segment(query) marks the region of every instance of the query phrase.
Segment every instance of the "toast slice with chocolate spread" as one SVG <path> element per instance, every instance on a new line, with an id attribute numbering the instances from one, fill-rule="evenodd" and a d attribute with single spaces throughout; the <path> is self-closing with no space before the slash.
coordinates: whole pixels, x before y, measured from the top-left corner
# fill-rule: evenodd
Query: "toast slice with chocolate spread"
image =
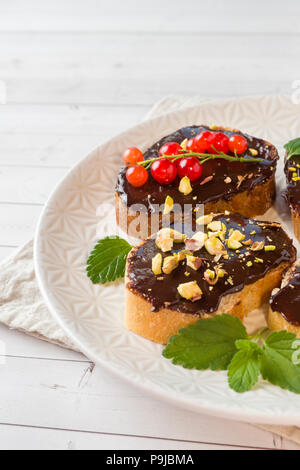
<path id="1" fill-rule="evenodd" d="M 295 262 L 296 251 L 290 239 L 278 223 L 262 222 L 246 218 L 240 215 L 239 214 L 204 215 L 196 230 L 191 228 L 185 229 L 184 233 L 163 227 L 156 235 L 145 240 L 132 250 L 127 258 L 125 324 L 128 329 L 152 341 L 164 344 L 181 328 L 196 322 L 201 318 L 205 318 L 224 313 L 231 314 L 242 318 L 269 300 L 272 290 L 280 284 L 283 272 Z"/>
<path id="2" fill-rule="evenodd" d="M 180 190 L 180 180 L 178 176 L 171 184 L 161 185 L 152 177 L 150 169 L 147 182 L 141 187 L 134 187 L 126 180 L 126 168 L 122 168 L 119 174 L 115 195 L 117 223 L 124 232 L 143 240 L 161 228 L 168 225 L 169 221 L 174 222 L 183 216 L 183 207 L 190 207 L 190 213 L 192 218 L 198 205 L 204 205 L 204 213 L 218 213 L 227 211 L 239 213 L 246 217 L 253 217 L 264 214 L 272 205 L 275 197 L 275 174 L 278 157 L 278 153 L 275 147 L 265 140 L 251 136 L 234 129 L 213 126 L 213 132 L 223 132 L 228 138 L 237 134 L 244 137 L 247 142 L 247 149 L 237 157 L 246 157 L 250 162 L 230 161 L 216 158 L 205 162 L 203 166 L 203 173 L 199 181 L 191 182 L 191 190 L 185 193 Z M 201 125 L 182 128 L 161 139 L 146 151 L 144 155 L 144 161 L 159 157 L 159 149 L 165 144 L 172 141 L 185 146 L 188 139 L 191 139 L 203 132 L 212 129 L 206 126 Z M 178 217 L 175 211 L 164 213 L 167 199 L 172 201 L 175 206 L 180 208 Z M 262 159 L 258 162 L 252 161 L 255 159 Z"/>

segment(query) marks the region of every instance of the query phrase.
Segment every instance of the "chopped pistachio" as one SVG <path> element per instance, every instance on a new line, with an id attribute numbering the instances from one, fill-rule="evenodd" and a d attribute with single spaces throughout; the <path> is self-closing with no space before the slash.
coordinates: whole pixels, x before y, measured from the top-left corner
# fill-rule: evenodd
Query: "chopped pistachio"
<path id="1" fill-rule="evenodd" d="M 212 238 L 210 238 L 205 241 L 205 247 L 209 254 L 214 255 L 222 255 L 227 254 L 226 250 L 222 242 L 216 237 Z"/>
<path id="2" fill-rule="evenodd" d="M 252 261 L 248 261 L 246 264 L 247 267 L 252 267 L 253 265 Z"/>
<path id="3" fill-rule="evenodd" d="M 184 150 L 186 150 L 188 139 L 187 138 L 183 140 L 180 145 Z"/>
<path id="4" fill-rule="evenodd" d="M 217 268 L 216 271 L 218 278 L 222 278 L 226 275 L 224 274 L 227 274 L 225 270 L 221 268 Z"/>
<path id="5" fill-rule="evenodd" d="M 259 258 L 256 257 L 255 260 L 256 263 L 262 263 L 263 264 L 264 263 L 263 259 Z"/>
<path id="6" fill-rule="evenodd" d="M 199 300 L 202 296 L 202 291 L 195 280 L 190 282 L 180 284 L 177 288 L 179 295 L 188 300 L 194 301 Z"/>
<path id="7" fill-rule="evenodd" d="M 256 234 L 256 231 L 254 230 L 249 234 L 252 236 Z"/>
<path id="8" fill-rule="evenodd" d="M 258 241 L 253 243 L 250 249 L 252 251 L 259 251 L 263 250 L 265 245 L 264 241 L 258 242 Z"/>
<path id="9" fill-rule="evenodd" d="M 257 149 L 249 148 L 249 152 L 250 152 L 252 156 L 257 156 L 258 155 L 258 151 L 256 150 Z"/>
<path id="10" fill-rule="evenodd" d="M 199 225 L 207 225 L 211 223 L 214 217 L 214 214 L 212 213 L 199 217 L 196 221 L 196 223 Z"/>
<path id="11" fill-rule="evenodd" d="M 277 250 L 276 249 L 276 246 L 274 245 L 266 245 L 264 248 L 266 252 L 273 251 Z"/>
<path id="12" fill-rule="evenodd" d="M 179 262 L 184 260 L 186 257 L 186 250 L 182 250 L 178 252 L 173 255 L 176 256 Z"/>
<path id="13" fill-rule="evenodd" d="M 170 213 L 173 208 L 174 204 L 174 202 L 173 198 L 168 195 L 166 198 L 164 208 L 163 215 L 166 215 Z"/>
<path id="14" fill-rule="evenodd" d="M 163 228 L 157 233 L 156 244 L 162 251 L 169 251 L 171 250 L 173 246 L 173 242 L 178 243 L 184 242 L 185 238 L 186 240 L 186 235 L 173 229 L 165 228 Z M 163 240 L 168 240 L 168 242 L 163 243 Z M 163 249 L 162 244 L 162 242 L 164 247 Z M 171 239 L 172 243 L 170 241 Z M 168 247 L 171 246 L 171 248 Z"/>
<path id="15" fill-rule="evenodd" d="M 203 232 L 199 231 L 195 233 L 191 239 L 189 239 L 185 240 L 185 244 L 187 249 L 191 251 L 197 251 L 203 248 L 205 241 L 207 238 L 207 234 L 206 234 Z"/>
<path id="16" fill-rule="evenodd" d="M 186 255 L 186 262 L 187 266 L 195 270 L 198 270 L 202 265 L 202 260 L 200 257 L 196 257 L 192 255 Z"/>
<path id="17" fill-rule="evenodd" d="M 190 179 L 186 176 L 184 176 L 180 181 L 179 187 L 179 191 L 185 195 L 189 195 L 193 190 L 192 185 L 191 187 Z"/>
<path id="18" fill-rule="evenodd" d="M 162 268 L 161 270 L 162 262 L 162 257 L 161 253 L 157 253 L 152 259 L 152 270 L 155 275 L 159 275 L 162 274 Z"/>
<path id="19" fill-rule="evenodd" d="M 229 238 L 227 244 L 229 249 L 236 250 L 237 250 L 242 247 L 242 244 L 240 242 L 233 239 Z"/>
<path id="20" fill-rule="evenodd" d="M 214 232 L 218 232 L 222 230 L 222 225 L 221 221 L 213 221 L 207 225 L 208 230 L 210 230 Z"/>
<path id="21" fill-rule="evenodd" d="M 173 254 L 173 256 L 169 256 L 164 259 L 163 264 L 163 271 L 165 274 L 169 274 L 175 269 L 178 267 L 179 262 L 176 255 L 175 257 Z"/>
<path id="22" fill-rule="evenodd" d="M 298 170 L 294 167 L 289 167 L 288 170 L 294 172 L 296 172 Z"/>
<path id="23" fill-rule="evenodd" d="M 235 241 L 239 242 L 245 239 L 245 235 L 241 232 L 238 230 L 233 230 L 230 235 L 229 238 L 231 241 Z"/>
<path id="24" fill-rule="evenodd" d="M 205 269 L 207 270 L 204 273 L 204 277 L 210 279 L 210 280 L 214 280 L 216 275 L 215 271 L 209 269 Z"/>
<path id="25" fill-rule="evenodd" d="M 162 252 L 167 252 L 172 250 L 173 246 L 173 239 L 169 238 L 164 238 L 163 240 L 159 241 L 159 246 L 157 240 L 156 241 L 156 245 L 160 248 Z"/>

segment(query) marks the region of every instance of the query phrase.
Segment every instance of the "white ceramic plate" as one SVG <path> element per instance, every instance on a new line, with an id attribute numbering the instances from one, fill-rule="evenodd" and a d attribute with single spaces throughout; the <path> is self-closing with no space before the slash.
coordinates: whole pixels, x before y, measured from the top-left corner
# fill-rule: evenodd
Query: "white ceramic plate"
<path id="1" fill-rule="evenodd" d="M 236 395 L 227 385 L 226 372 L 192 371 L 173 365 L 161 355 L 162 347 L 125 330 L 123 322 L 124 287 L 122 282 L 104 286 L 94 286 L 85 275 L 85 265 L 89 251 L 102 234 L 112 234 L 116 232 L 109 204 L 113 203 L 115 182 L 122 162 L 121 156 L 125 148 L 133 145 L 144 149 L 163 136 L 183 126 L 204 123 L 236 127 L 259 137 L 266 138 L 279 147 L 292 138 L 300 135 L 299 106 L 293 104 L 289 97 L 269 96 L 215 102 L 173 112 L 143 123 L 112 139 L 92 152 L 64 178 L 50 198 L 42 214 L 37 231 L 35 247 L 36 272 L 43 295 L 54 317 L 82 352 L 93 361 L 110 369 L 148 392 L 181 406 L 197 411 L 238 420 L 279 424 L 300 424 L 300 396 L 263 382 L 250 392 Z M 274 207 L 267 216 L 281 220 L 291 234 L 290 218 L 283 203 L 279 197 Z M 277 173 L 279 187 L 284 184 L 281 165 Z M 104 211 L 102 203 L 109 203 Z"/>

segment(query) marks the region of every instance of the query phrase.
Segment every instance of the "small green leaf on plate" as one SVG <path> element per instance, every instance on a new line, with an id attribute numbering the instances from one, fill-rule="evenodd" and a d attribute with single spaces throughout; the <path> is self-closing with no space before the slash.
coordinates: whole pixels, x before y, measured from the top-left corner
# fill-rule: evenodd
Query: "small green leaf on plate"
<path id="1" fill-rule="evenodd" d="M 215 370 L 226 370 L 237 350 L 235 343 L 239 339 L 247 339 L 248 337 L 244 326 L 239 319 L 230 315 L 224 314 L 222 315 L 217 315 L 213 318 L 199 320 L 198 322 L 180 330 L 177 335 L 172 336 L 163 353 L 164 357 L 171 359 L 174 364 L 179 364 L 186 368 L 192 368 L 200 370 L 208 369 Z"/>
<path id="2" fill-rule="evenodd" d="M 288 161 L 292 156 L 299 155 L 300 157 L 300 138 L 297 138 L 290 141 L 286 144 L 285 143 L 284 147 L 287 151 L 287 157 Z"/>
<path id="3" fill-rule="evenodd" d="M 263 354 L 261 362 L 261 370 L 263 378 L 275 385 L 277 385 L 284 389 L 287 389 L 295 393 L 300 393 L 300 367 L 295 363 L 294 358 L 295 350 L 294 343 L 296 339 L 296 335 L 283 331 L 278 332 L 274 332 L 267 338 L 265 346 L 263 350 Z"/>
<path id="4" fill-rule="evenodd" d="M 99 241 L 93 250 L 87 262 L 87 272 L 88 276 L 95 285 L 99 283 L 104 284 L 115 280 L 124 277 L 127 257 L 132 248 L 132 246 L 125 240 L 117 236 L 110 236 L 112 237 L 107 237 Z"/>
<path id="5" fill-rule="evenodd" d="M 228 378 L 229 386 L 238 393 L 242 393 L 251 390 L 258 380 L 260 373 L 260 357 L 262 353 L 261 348 L 257 344 L 247 340 L 236 341 L 236 345 L 239 350 L 233 358 L 228 368 Z"/>

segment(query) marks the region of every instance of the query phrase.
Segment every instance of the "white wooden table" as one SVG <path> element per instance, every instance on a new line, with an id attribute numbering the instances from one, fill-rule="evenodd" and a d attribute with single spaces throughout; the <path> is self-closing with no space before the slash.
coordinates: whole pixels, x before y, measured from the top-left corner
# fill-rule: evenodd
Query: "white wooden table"
<path id="1" fill-rule="evenodd" d="M 0 77 L 7 85 L 7 104 L 0 106 L 0 257 L 5 257 L 16 247 L 31 237 L 42 206 L 51 190 L 67 169 L 103 140 L 139 122 L 154 102 L 168 94 L 201 95 L 216 97 L 263 93 L 291 93 L 292 81 L 300 78 L 299 48 L 300 44 L 300 3 L 292 0 L 267 2 L 252 0 L 246 3 L 235 0 L 210 2 L 189 0 L 125 0 L 10 0 L 0 0 Z M 79 449 L 202 449 L 273 448 L 300 449 L 296 445 L 247 424 L 240 424 L 196 414 L 175 408 L 150 397 L 98 367 L 94 368 L 82 355 L 53 346 L 0 326 L 0 339 L 6 343 L 6 363 L 1 365 L 0 408 L 0 448 Z"/>

